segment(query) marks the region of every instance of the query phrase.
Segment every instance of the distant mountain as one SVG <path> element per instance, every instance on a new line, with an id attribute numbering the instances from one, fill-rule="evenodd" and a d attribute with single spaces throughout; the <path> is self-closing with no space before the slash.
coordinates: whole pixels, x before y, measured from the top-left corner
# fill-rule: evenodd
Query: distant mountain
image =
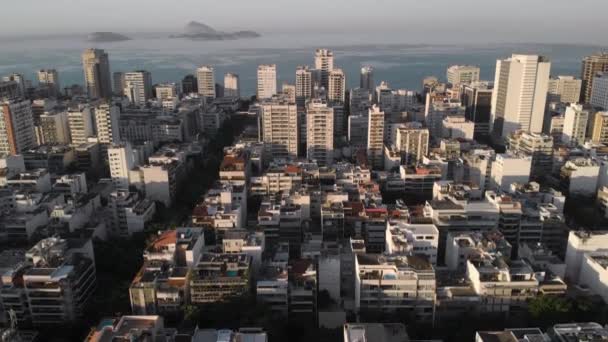
<path id="1" fill-rule="evenodd" d="M 114 42 L 130 40 L 132 39 L 124 35 L 112 32 L 93 32 L 87 36 L 87 41 L 92 42 Z"/>
<path id="2" fill-rule="evenodd" d="M 207 25 L 196 21 L 190 21 L 185 27 L 183 34 L 172 35 L 171 38 L 186 38 L 194 40 L 230 40 L 243 39 L 256 38 L 261 36 L 260 34 L 254 31 L 247 31 L 226 32 L 218 31 Z"/>

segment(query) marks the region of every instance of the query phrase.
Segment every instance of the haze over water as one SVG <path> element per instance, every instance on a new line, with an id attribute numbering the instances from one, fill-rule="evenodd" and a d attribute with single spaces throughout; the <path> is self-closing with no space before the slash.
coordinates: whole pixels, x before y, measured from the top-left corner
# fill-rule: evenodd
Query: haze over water
<path id="1" fill-rule="evenodd" d="M 153 82 L 178 81 L 187 74 L 193 73 L 198 66 L 205 64 L 214 65 L 216 72 L 216 82 L 223 83 L 223 75 L 227 72 L 235 72 L 241 76 L 242 95 L 252 95 L 255 91 L 257 64 L 277 63 L 279 88 L 283 82 L 294 83 L 295 70 L 298 65 L 313 65 L 314 48 L 323 47 L 332 49 L 336 57 L 335 64 L 345 70 L 349 87 L 357 86 L 360 65 L 374 65 L 376 84 L 385 79 L 394 88 L 420 89 L 422 80 L 425 76 L 434 75 L 444 79 L 446 67 L 453 64 L 472 64 L 480 66 L 482 79 L 493 80 L 496 59 L 508 57 L 513 53 L 534 53 L 549 56 L 552 62 L 552 75 L 569 75 L 580 76 L 580 61 L 583 56 L 601 50 L 598 46 L 546 44 L 505 44 L 501 43 L 485 44 L 432 45 L 410 44 L 399 34 L 384 35 L 378 33 L 362 34 L 324 34 L 314 33 L 266 34 L 257 39 L 230 41 L 194 41 L 182 39 L 169 39 L 167 33 L 160 34 L 130 35 L 134 40 L 112 43 L 89 43 L 81 36 L 60 36 L 44 38 L 23 38 L 0 37 L 2 52 L 0 56 L 0 75 L 16 72 L 23 73 L 27 79 L 35 80 L 35 71 L 42 68 L 56 68 L 59 72 L 62 86 L 75 83 L 83 84 L 83 78 L 80 55 L 84 48 L 93 47 L 105 49 L 109 53 L 112 72 L 144 69 L 152 73 Z"/>

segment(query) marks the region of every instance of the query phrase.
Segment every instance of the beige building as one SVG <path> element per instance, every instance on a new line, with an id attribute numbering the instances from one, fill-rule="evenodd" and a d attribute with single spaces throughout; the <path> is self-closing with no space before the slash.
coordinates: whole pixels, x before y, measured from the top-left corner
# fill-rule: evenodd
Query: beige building
<path id="1" fill-rule="evenodd" d="M 394 135 L 394 140 L 393 144 L 398 152 L 400 152 L 402 156 L 402 161 L 407 164 L 415 164 L 422 161 L 424 157 L 428 154 L 430 133 L 427 128 L 424 128 L 420 125 L 415 125 L 411 124 L 406 126 L 397 128 L 397 129 Z"/>
<path id="2" fill-rule="evenodd" d="M 88 95 L 91 98 L 110 98 L 112 95 L 112 85 L 108 55 L 104 50 L 98 49 L 86 49 L 82 55 L 82 60 L 84 72 L 85 83 Z"/>
<path id="3" fill-rule="evenodd" d="M 496 61 L 496 74 L 492 99 L 491 122 L 493 135 L 497 137 L 506 137 L 511 133 L 517 130 L 536 132 L 542 132 L 546 104 L 551 63 L 546 57 L 535 55 L 519 55 L 515 54 L 510 58 Z"/>
<path id="4" fill-rule="evenodd" d="M 608 144 L 608 112 L 599 112 L 594 115 L 593 129 L 592 132 L 592 136 L 591 138 L 594 143 Z"/>
<path id="5" fill-rule="evenodd" d="M 224 79 L 224 97 L 231 97 L 240 98 L 240 79 L 238 74 L 230 73 L 226 73 Z"/>
<path id="6" fill-rule="evenodd" d="M 278 97 L 276 97 L 260 104 L 261 112 L 262 140 L 265 145 L 266 152 L 275 158 L 289 158 L 296 159 L 298 150 L 298 121 L 296 105 Z"/>
<path id="7" fill-rule="evenodd" d="M 559 77 L 549 79 L 548 102 L 555 102 L 570 103 L 574 104 L 579 102 L 581 94 L 582 84 L 582 79 L 577 79 L 571 76 L 557 76 Z"/>
<path id="8" fill-rule="evenodd" d="M 39 124 L 36 128 L 36 133 L 38 144 L 68 144 L 71 142 L 70 133 L 68 122 L 68 114 L 64 111 L 57 112 L 48 112 L 40 116 L 39 120 Z"/>
<path id="9" fill-rule="evenodd" d="M 385 113 L 377 106 L 375 105 L 369 109 L 368 122 L 367 147 L 367 152 L 368 160 L 371 166 L 376 169 L 380 169 L 383 168 L 384 162 L 384 133 Z"/>
<path id="10" fill-rule="evenodd" d="M 453 65 L 448 68 L 446 74 L 448 83 L 455 85 L 470 84 L 479 81 L 480 73 L 480 69 L 478 66 L 464 65 Z"/>
<path id="11" fill-rule="evenodd" d="M 448 116 L 443 119 L 442 124 L 442 137 L 447 138 L 454 139 L 461 138 L 469 140 L 472 140 L 474 134 L 475 126 L 474 122 L 468 120 L 463 116 Z"/>
<path id="12" fill-rule="evenodd" d="M 296 80 L 295 84 L 296 90 L 296 100 L 299 107 L 304 107 L 305 103 L 312 97 L 313 85 L 312 77 L 312 73 L 308 66 L 299 66 L 296 71 Z"/>
<path id="13" fill-rule="evenodd" d="M 104 103 L 97 106 L 94 111 L 95 123 L 98 142 L 102 144 L 108 144 L 117 143 L 120 141 L 119 130 L 119 123 L 120 109 L 116 105 Z"/>
<path id="14" fill-rule="evenodd" d="M 581 76 L 582 80 L 582 94 L 583 96 L 582 101 L 585 103 L 590 103 L 592 93 L 593 89 L 594 78 L 598 72 L 608 72 L 608 53 L 599 53 L 584 57 L 582 64 L 582 72 Z"/>
<path id="15" fill-rule="evenodd" d="M 587 128 L 587 124 L 590 112 L 582 107 L 580 104 L 572 104 L 566 108 L 564 120 L 563 134 L 561 140 L 562 143 L 576 146 L 584 144 Z"/>
<path id="16" fill-rule="evenodd" d="M 76 108 L 70 108 L 68 111 L 68 121 L 72 143 L 76 145 L 85 144 L 88 142 L 88 138 L 94 136 L 93 109 L 88 105 L 81 105 Z"/>
<path id="17" fill-rule="evenodd" d="M 152 85 L 151 74 L 147 71 L 138 71 L 128 72 L 124 74 L 124 88 L 123 92 L 132 104 L 139 106 L 145 106 L 148 100 L 152 99 Z"/>
<path id="18" fill-rule="evenodd" d="M 277 94 L 277 79 L 276 64 L 270 64 L 268 65 L 259 65 L 257 71 L 257 96 L 258 100 L 270 99 Z"/>
<path id="19" fill-rule="evenodd" d="M 48 87 L 51 96 L 59 96 L 61 93 L 61 87 L 59 82 L 59 78 L 57 70 L 53 69 L 42 69 L 38 71 L 38 78 L 39 84 Z"/>
<path id="20" fill-rule="evenodd" d="M 334 119 L 334 112 L 332 108 L 327 106 L 327 104 L 320 101 L 313 101 L 308 103 L 306 116 L 307 120 L 307 136 L 306 140 L 307 144 L 307 158 L 310 160 L 315 160 L 319 165 L 324 166 L 331 165 L 333 162 L 334 137 L 333 133 Z"/>
<path id="21" fill-rule="evenodd" d="M 328 100 L 332 103 L 338 103 L 345 104 L 346 82 L 346 78 L 345 74 L 342 69 L 334 69 L 329 73 L 329 77 L 327 93 Z"/>
<path id="22" fill-rule="evenodd" d="M 0 136 L 0 153 L 11 155 L 20 154 L 36 146 L 36 139 L 31 106 L 30 102 L 21 100 L 13 101 L 8 101 L 0 102 Z"/>
<path id="23" fill-rule="evenodd" d="M 199 67 L 196 72 L 198 87 L 198 94 L 202 96 L 207 99 L 211 99 L 212 100 L 216 98 L 214 68 L 208 65 Z"/>
<path id="24" fill-rule="evenodd" d="M 327 90 L 329 83 L 329 74 L 334 68 L 334 56 L 333 52 L 327 49 L 317 49 L 315 53 L 315 69 L 320 71 L 321 85 Z"/>

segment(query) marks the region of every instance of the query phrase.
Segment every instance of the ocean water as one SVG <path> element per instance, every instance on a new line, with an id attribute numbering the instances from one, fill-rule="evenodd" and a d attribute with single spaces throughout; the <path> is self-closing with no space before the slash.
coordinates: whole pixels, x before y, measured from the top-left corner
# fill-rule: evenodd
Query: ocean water
<path id="1" fill-rule="evenodd" d="M 445 69 L 452 64 L 471 64 L 480 66 L 482 79 L 493 80 L 496 59 L 508 57 L 513 53 L 527 53 L 542 54 L 552 58 L 552 75 L 580 75 L 581 57 L 606 48 L 591 45 L 513 44 L 492 43 L 488 44 L 442 45 L 408 44 L 406 37 L 393 33 L 389 35 L 373 34 L 266 34 L 260 38 L 248 40 L 207 42 L 167 38 L 168 34 L 150 34 L 130 35 L 134 40 L 111 43 L 88 43 L 80 36 L 58 36 L 42 38 L 0 37 L 0 75 L 16 72 L 22 73 L 29 79 L 36 80 L 35 71 L 41 68 L 54 68 L 58 70 L 62 86 L 83 82 L 80 54 L 87 47 L 103 48 L 108 52 L 112 72 L 145 69 L 152 73 L 153 83 L 179 80 L 203 64 L 214 65 L 216 72 L 216 82 L 223 83 L 223 73 L 232 72 L 240 74 L 242 94 L 250 95 L 255 92 L 257 64 L 277 63 L 279 88 L 283 82 L 293 83 L 297 65 L 314 65 L 314 49 L 320 47 L 330 48 L 334 51 L 335 65 L 345 70 L 349 87 L 357 86 L 359 81 L 359 70 L 361 65 L 372 65 L 375 69 L 375 82 L 388 81 L 392 87 L 420 90 L 423 77 L 432 75 L 445 79 Z"/>

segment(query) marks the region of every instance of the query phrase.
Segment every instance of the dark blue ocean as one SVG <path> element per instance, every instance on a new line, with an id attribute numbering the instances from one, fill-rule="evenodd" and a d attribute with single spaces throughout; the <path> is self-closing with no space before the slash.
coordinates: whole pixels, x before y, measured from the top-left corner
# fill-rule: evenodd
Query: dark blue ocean
<path id="1" fill-rule="evenodd" d="M 422 78 L 432 75 L 445 79 L 445 69 L 452 64 L 471 64 L 481 66 L 482 79 L 493 80 L 496 59 L 508 57 L 513 53 L 530 53 L 546 55 L 552 59 L 552 75 L 580 75 L 580 63 L 583 56 L 603 49 L 602 47 L 586 45 L 520 44 L 491 43 L 487 44 L 441 45 L 408 44 L 405 33 L 402 39 L 393 33 L 390 37 L 379 34 L 360 35 L 338 34 L 267 34 L 260 38 L 250 40 L 206 42 L 167 38 L 166 34 L 133 35 L 134 40 L 112 43 L 88 43 L 80 36 L 62 36 L 43 38 L 18 38 L 0 37 L 0 75 L 16 72 L 25 74 L 28 79 L 34 80 L 36 70 L 43 68 L 56 68 L 59 72 L 62 86 L 83 82 L 80 54 L 87 47 L 103 48 L 109 53 L 112 72 L 145 69 L 152 73 L 153 82 L 178 81 L 187 74 L 194 72 L 198 65 L 209 64 L 216 67 L 216 82 L 223 83 L 223 73 L 234 72 L 241 76 L 242 95 L 253 94 L 255 90 L 256 68 L 258 64 L 276 63 L 278 67 L 279 88 L 283 82 L 294 82 L 295 69 L 299 65 L 313 65 L 314 48 L 323 47 L 333 49 L 335 56 L 335 64 L 346 71 L 348 84 L 352 87 L 359 83 L 359 66 L 368 64 L 375 67 L 375 82 L 386 81 L 394 88 L 420 89 Z"/>

